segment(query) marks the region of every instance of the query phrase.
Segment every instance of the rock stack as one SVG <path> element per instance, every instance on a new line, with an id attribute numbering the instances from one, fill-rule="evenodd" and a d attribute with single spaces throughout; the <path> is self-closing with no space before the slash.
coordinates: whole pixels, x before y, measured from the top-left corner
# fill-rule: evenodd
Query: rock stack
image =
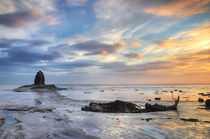
<path id="1" fill-rule="evenodd" d="M 14 91 L 19 92 L 35 91 L 36 92 L 53 92 L 63 90 L 68 90 L 65 88 L 59 88 L 57 87 L 53 84 L 45 84 L 45 79 L 44 75 L 42 71 L 41 71 L 37 72 L 37 73 L 34 80 L 34 84 L 21 86 L 21 87 L 14 89 Z"/>
<path id="2" fill-rule="evenodd" d="M 37 73 L 34 80 L 34 85 L 45 85 L 45 80 L 44 75 L 42 71 L 41 71 L 37 72 Z"/>

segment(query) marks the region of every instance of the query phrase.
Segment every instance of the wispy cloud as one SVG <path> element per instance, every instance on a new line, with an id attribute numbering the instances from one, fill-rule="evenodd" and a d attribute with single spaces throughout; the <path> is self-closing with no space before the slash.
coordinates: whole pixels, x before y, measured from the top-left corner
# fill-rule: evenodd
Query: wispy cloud
<path id="1" fill-rule="evenodd" d="M 178 0 L 170 0 L 170 1 L 163 3 L 160 5 L 152 5 L 146 8 L 144 11 L 147 13 L 153 14 L 158 16 L 162 16 L 180 18 L 191 16 L 198 14 L 205 13 L 205 12 L 209 12 L 209 1 L 207 0 L 192 0 L 188 1 Z"/>
<path id="2" fill-rule="evenodd" d="M 131 52 L 127 54 L 125 54 L 125 57 L 137 59 L 135 58 L 142 58 L 144 56 L 140 53 L 137 53 Z"/>
<path id="3" fill-rule="evenodd" d="M 88 1 L 89 0 L 67 0 L 67 3 L 71 6 L 81 6 L 85 5 Z"/>
<path id="4" fill-rule="evenodd" d="M 179 35 L 179 37 L 175 39 L 174 38 L 164 39 L 166 40 L 161 40 L 157 42 L 157 46 L 161 47 L 162 48 L 182 47 L 187 48 L 185 47 L 196 48 L 205 48 L 210 46 L 210 42 L 209 38 L 210 34 L 210 26 L 209 25 L 196 29 L 186 32 L 184 33 L 186 34 Z"/>

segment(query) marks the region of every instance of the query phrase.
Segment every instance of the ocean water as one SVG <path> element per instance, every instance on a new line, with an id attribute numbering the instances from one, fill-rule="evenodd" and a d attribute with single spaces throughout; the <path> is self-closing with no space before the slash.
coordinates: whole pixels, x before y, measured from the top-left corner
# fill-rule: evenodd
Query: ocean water
<path id="1" fill-rule="evenodd" d="M 90 135 L 105 139 L 110 138 L 156 138 L 161 139 L 170 138 L 168 139 L 175 138 L 185 139 L 192 138 L 209 138 L 210 134 L 210 110 L 204 109 L 204 103 L 200 103 L 197 101 L 199 97 L 205 100 L 210 98 L 207 96 L 201 96 L 197 93 L 210 93 L 210 85 L 77 85 L 57 84 L 58 87 L 63 87 L 68 88 L 68 90 L 58 91 L 59 94 L 69 98 L 68 102 L 63 103 L 53 99 L 44 99 L 48 97 L 41 97 L 44 101 L 43 105 L 55 107 L 55 112 L 59 115 L 67 117 L 72 128 L 79 129 L 83 131 L 86 135 Z M 129 101 L 137 104 L 142 107 L 148 102 L 153 104 L 156 103 L 167 105 L 175 104 L 173 98 L 177 98 L 180 95 L 181 100 L 178 106 L 178 111 L 153 112 L 147 113 L 100 113 L 81 111 L 81 107 L 88 105 L 91 101 L 98 102 L 107 102 L 117 100 Z M 27 105 L 31 106 L 36 105 L 35 100 L 41 96 L 35 92 L 26 92 L 18 93 L 13 91 L 13 89 L 21 85 L 9 84 L 2 84 L 0 87 L 0 106 L 9 105 Z M 182 121 L 183 118 L 187 119 L 191 118 L 198 119 L 198 122 Z M 154 97 L 160 97 L 162 101 L 155 101 Z M 153 101 L 148 101 L 149 98 Z"/>

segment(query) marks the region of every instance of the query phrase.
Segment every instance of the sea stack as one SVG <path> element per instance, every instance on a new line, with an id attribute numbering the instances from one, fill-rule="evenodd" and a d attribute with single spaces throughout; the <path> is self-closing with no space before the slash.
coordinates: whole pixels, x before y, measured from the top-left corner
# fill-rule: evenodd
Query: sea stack
<path id="1" fill-rule="evenodd" d="M 63 90 L 68 90 L 65 88 L 59 88 L 57 87 L 53 84 L 45 84 L 45 79 L 44 75 L 42 71 L 41 71 L 37 72 L 37 73 L 34 80 L 34 84 L 28 85 L 24 85 L 18 88 L 14 89 L 14 91 L 19 92 L 33 91 L 38 92 L 53 92 Z"/>
<path id="2" fill-rule="evenodd" d="M 45 78 L 43 72 L 41 70 L 38 72 L 37 73 L 34 80 L 34 85 L 45 85 Z"/>

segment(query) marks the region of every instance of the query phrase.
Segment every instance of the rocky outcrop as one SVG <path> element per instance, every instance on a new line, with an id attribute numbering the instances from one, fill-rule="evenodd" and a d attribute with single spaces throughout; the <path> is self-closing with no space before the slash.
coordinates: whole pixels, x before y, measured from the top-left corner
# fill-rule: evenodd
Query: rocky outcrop
<path id="1" fill-rule="evenodd" d="M 37 73 L 34 80 L 34 84 L 30 85 L 25 85 L 20 87 L 16 89 L 14 89 L 14 91 L 19 92 L 31 91 L 40 92 L 50 92 L 55 91 L 66 90 L 66 88 L 59 88 L 57 87 L 53 84 L 45 85 L 45 79 L 44 75 L 42 71 L 41 71 L 37 72 Z"/>
<path id="2" fill-rule="evenodd" d="M 38 92 L 50 92 L 55 91 L 68 90 L 65 88 L 61 88 L 54 86 L 56 85 L 50 84 L 52 85 L 25 85 L 18 88 L 14 89 L 14 91 L 19 92 L 33 91 Z"/>
<path id="3" fill-rule="evenodd" d="M 124 101 L 117 100 L 112 102 L 106 103 L 98 103 L 92 102 L 87 106 L 83 107 L 81 110 L 85 111 L 100 112 L 107 112 L 116 113 L 120 112 L 125 113 L 138 113 L 149 112 L 160 111 L 177 110 L 177 106 L 179 102 L 179 96 L 177 100 L 175 100 L 175 104 L 170 106 L 165 106 L 157 104 L 152 105 L 147 103 L 145 104 L 145 108 L 143 109 L 137 105 L 133 103 Z"/>
<path id="4" fill-rule="evenodd" d="M 37 72 L 37 73 L 34 80 L 34 85 L 45 85 L 45 79 L 44 75 L 42 71 L 41 71 Z"/>

